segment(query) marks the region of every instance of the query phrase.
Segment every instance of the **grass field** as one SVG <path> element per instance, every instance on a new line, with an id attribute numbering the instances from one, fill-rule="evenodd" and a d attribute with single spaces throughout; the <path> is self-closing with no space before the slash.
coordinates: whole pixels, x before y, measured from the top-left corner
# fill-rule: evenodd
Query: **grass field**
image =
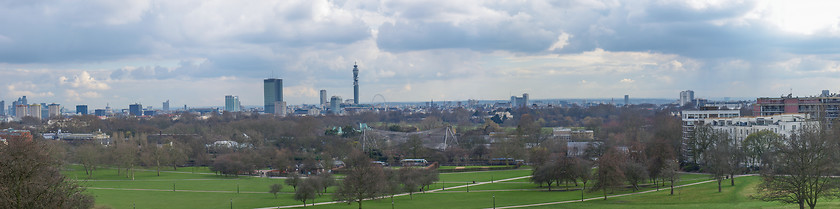
<path id="1" fill-rule="evenodd" d="M 135 181 L 117 174 L 115 169 L 98 169 L 92 179 L 85 179 L 84 171 L 74 165 L 63 173 L 71 178 L 78 178 L 81 185 L 88 187 L 87 191 L 96 197 L 96 206 L 118 208 L 232 208 L 254 208 L 297 205 L 301 203 L 292 199 L 293 189 L 286 184 L 276 199 L 273 194 L 267 193 L 269 185 L 276 183 L 283 184 L 283 179 L 275 179 L 251 177 L 230 177 L 215 175 L 206 168 L 181 168 L 176 171 L 166 171 L 157 176 L 155 171 L 147 170 L 138 170 L 135 174 Z M 580 186 L 570 186 L 553 187 L 553 191 L 547 191 L 547 188 L 530 183 L 528 178 L 500 182 L 499 180 L 527 176 L 532 172 L 526 169 L 506 170 L 440 174 L 440 181 L 432 185 L 432 189 L 447 188 L 443 191 L 414 194 L 412 199 L 407 196 L 394 197 L 394 208 L 491 208 L 494 204 L 498 207 L 574 200 L 581 200 Z M 759 180 L 759 177 L 743 177 L 736 179 L 737 186 L 728 186 L 728 180 L 724 185 L 723 192 L 718 193 L 715 182 L 679 188 L 674 196 L 668 195 L 668 190 L 663 187 L 661 191 L 592 201 L 548 205 L 527 208 L 678 208 L 682 209 L 703 208 L 795 208 L 795 205 L 783 205 L 758 201 L 750 198 Z M 392 208 L 391 198 L 366 201 L 363 204 L 364 208 Z M 710 180 L 706 174 L 682 174 L 680 184 L 686 184 Z M 339 204 L 317 205 L 313 208 L 358 208 L 356 204 L 337 203 Z M 823 200 L 818 204 L 818 208 L 840 208 L 840 201 L 827 202 Z M 335 188 L 330 188 L 324 196 L 317 198 L 314 202 L 327 202 L 332 201 L 330 193 Z M 585 192 L 583 198 L 597 198 L 603 195 L 599 192 Z M 452 187 L 470 184 L 474 181 L 479 183 L 493 181 L 493 183 L 457 188 Z M 617 189 L 609 195 L 632 193 L 630 189 Z M 655 185 L 645 184 L 641 190 L 655 190 Z"/>

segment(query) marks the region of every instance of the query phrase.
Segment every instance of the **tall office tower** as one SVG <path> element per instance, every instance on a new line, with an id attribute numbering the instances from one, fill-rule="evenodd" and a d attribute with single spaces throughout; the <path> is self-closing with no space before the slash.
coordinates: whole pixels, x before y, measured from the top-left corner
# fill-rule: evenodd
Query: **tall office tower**
<path id="1" fill-rule="evenodd" d="M 342 99 L 341 97 L 337 96 L 332 96 L 330 100 L 330 112 L 333 114 L 340 114 L 341 112 L 340 106 Z"/>
<path id="2" fill-rule="evenodd" d="M 273 78 L 269 78 L 264 80 L 264 109 L 265 113 L 270 114 L 274 114 L 275 106 L 275 102 L 279 101 L 283 101 L 283 94 L 282 79 Z"/>
<path id="3" fill-rule="evenodd" d="M 143 109 L 141 104 L 137 103 L 129 105 L 129 114 L 135 116 L 143 116 Z"/>
<path id="4" fill-rule="evenodd" d="M 323 109 L 328 101 L 327 98 L 327 94 L 326 90 L 320 90 L 320 105 Z"/>
<path id="5" fill-rule="evenodd" d="M 284 101 L 278 101 L 276 102 L 275 103 L 275 111 L 274 109 L 275 115 L 277 115 L 283 117 L 287 115 L 287 111 L 286 102 Z"/>
<path id="6" fill-rule="evenodd" d="M 5 110 L 5 101 L 0 101 L 0 116 L 2 116 L 6 115 Z"/>
<path id="7" fill-rule="evenodd" d="M 48 105 L 48 117 L 56 117 L 61 115 L 60 110 L 60 105 L 58 104 L 53 103 Z"/>
<path id="8" fill-rule="evenodd" d="M 627 106 L 630 104 L 629 101 L 629 95 L 624 95 L 624 105 Z"/>
<path id="9" fill-rule="evenodd" d="M 88 113 L 88 106 L 86 105 L 77 105 L 76 108 L 76 114 L 85 115 L 89 114 Z"/>
<path id="10" fill-rule="evenodd" d="M 21 96 L 23 97 L 18 100 L 22 103 L 20 104 L 27 105 L 28 105 L 27 97 L 25 96 Z"/>
<path id="11" fill-rule="evenodd" d="M 694 100 L 694 92 L 691 90 L 687 90 L 685 91 L 681 91 L 680 94 L 680 98 L 679 100 L 680 106 L 685 106 L 693 102 Z"/>
<path id="12" fill-rule="evenodd" d="M 41 115 L 42 115 L 41 109 L 42 109 L 40 104 L 30 104 L 29 107 L 28 112 L 29 110 L 28 116 L 35 117 L 33 118 L 41 119 Z"/>
<path id="13" fill-rule="evenodd" d="M 22 118 L 26 116 L 28 116 L 28 105 L 18 104 L 17 106 L 16 104 L 15 113 L 16 111 L 15 116 L 17 118 Z"/>
<path id="14" fill-rule="evenodd" d="M 238 96 L 228 95 L 226 95 L 225 98 L 225 111 L 230 112 L 237 112 L 241 111 L 240 106 L 240 102 Z"/>
<path id="15" fill-rule="evenodd" d="M 163 102 L 162 107 L 162 111 L 167 112 L 170 110 L 170 102 L 169 100 L 165 100 L 167 101 Z"/>
<path id="16" fill-rule="evenodd" d="M 359 71 L 358 66 L 355 62 L 354 64 L 353 72 L 354 78 L 354 104 L 359 104 L 359 90 L 358 75 Z"/>

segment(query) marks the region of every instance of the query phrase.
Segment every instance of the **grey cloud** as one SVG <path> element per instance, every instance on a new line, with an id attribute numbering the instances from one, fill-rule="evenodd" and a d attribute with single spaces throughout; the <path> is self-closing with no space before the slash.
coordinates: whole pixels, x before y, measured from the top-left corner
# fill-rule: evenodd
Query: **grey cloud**
<path id="1" fill-rule="evenodd" d="M 521 52 L 533 52 L 544 51 L 556 40 L 559 34 L 540 28 L 519 24 L 515 22 L 489 23 L 480 22 L 464 23 L 458 26 L 445 22 L 412 22 L 399 22 L 395 24 L 384 24 L 380 28 L 377 43 L 384 50 L 397 52 L 419 50 L 455 48 L 462 48 L 483 51 L 503 50 Z"/>

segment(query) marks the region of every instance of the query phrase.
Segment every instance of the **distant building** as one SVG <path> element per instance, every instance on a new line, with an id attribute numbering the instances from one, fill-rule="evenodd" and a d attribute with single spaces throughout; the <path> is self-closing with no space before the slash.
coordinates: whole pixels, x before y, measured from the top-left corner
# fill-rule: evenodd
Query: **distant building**
<path id="1" fill-rule="evenodd" d="M 170 102 L 171 101 L 167 100 L 166 101 L 162 103 L 162 111 L 167 112 L 171 111 L 170 110 Z"/>
<path id="2" fill-rule="evenodd" d="M 511 107 L 518 108 L 524 107 L 528 107 L 529 99 L 529 95 L 528 93 L 524 93 L 522 96 L 522 97 L 511 96 L 511 100 L 510 103 Z"/>
<path id="3" fill-rule="evenodd" d="M 60 130 L 56 133 L 44 133 L 43 135 L 44 139 L 57 140 L 72 142 L 81 142 L 92 141 L 97 142 L 101 144 L 108 144 L 110 141 L 110 136 L 101 132 L 95 132 L 87 134 L 73 133 L 62 132 Z"/>
<path id="4" fill-rule="evenodd" d="M 153 110 L 144 110 L 143 113 L 143 115 L 148 116 L 152 116 L 156 115 L 157 111 Z"/>
<path id="5" fill-rule="evenodd" d="M 61 115 L 60 110 L 60 105 L 58 104 L 53 103 L 49 105 L 48 106 L 48 112 L 49 116 L 47 116 L 51 118 L 53 117 L 57 117 Z"/>
<path id="6" fill-rule="evenodd" d="M 342 98 L 338 96 L 332 96 L 330 100 L 330 113 L 335 114 L 341 114 L 341 108 L 340 106 L 342 102 Z"/>
<path id="7" fill-rule="evenodd" d="M 801 129 L 805 125 L 818 123 L 814 120 L 810 120 L 809 114 L 803 114 L 785 114 L 770 116 L 746 117 L 718 118 L 709 118 L 701 120 L 699 124 L 708 125 L 716 130 L 728 133 L 730 137 L 740 144 L 747 136 L 753 133 L 764 130 L 773 132 L 781 136 L 789 136 L 794 133 L 797 129 Z"/>
<path id="8" fill-rule="evenodd" d="M 89 114 L 88 113 L 88 106 L 86 105 L 77 105 L 76 108 L 76 114 L 85 115 Z"/>
<path id="9" fill-rule="evenodd" d="M 756 103 L 753 107 L 753 114 L 756 116 L 769 116 L 781 114 L 804 113 L 810 114 L 813 117 L 820 117 L 822 112 L 825 112 L 825 117 L 829 119 L 834 119 L 840 117 L 840 95 L 835 94 L 824 97 L 793 97 L 789 95 L 785 97 L 769 98 L 757 98 Z"/>
<path id="10" fill-rule="evenodd" d="M 691 104 L 694 100 L 694 91 L 690 90 L 685 90 L 687 91 L 681 91 L 680 93 L 680 97 L 679 102 L 680 106 L 686 106 Z"/>
<path id="11" fill-rule="evenodd" d="M 354 95 L 353 104 L 359 105 L 359 89 L 358 74 L 359 72 L 358 65 L 354 63 L 353 73 L 354 83 Z"/>
<path id="12" fill-rule="evenodd" d="M 624 105 L 627 106 L 630 104 L 629 101 L 629 95 L 624 95 Z"/>
<path id="13" fill-rule="evenodd" d="M 829 97 L 830 95 L 830 91 L 828 90 L 822 90 L 821 95 L 819 96 L 824 97 Z"/>
<path id="14" fill-rule="evenodd" d="M 19 119 L 24 117 L 28 116 L 28 105 L 26 105 L 20 104 L 16 106 L 15 111 L 15 117 Z"/>
<path id="15" fill-rule="evenodd" d="M 8 129 L 4 129 L 0 130 L 0 139 L 13 140 L 18 140 L 31 141 L 33 138 L 32 134 L 27 130 L 17 130 L 9 128 Z"/>
<path id="16" fill-rule="evenodd" d="M 265 113 L 270 114 L 274 114 L 275 106 L 275 102 L 279 101 L 283 101 L 283 88 L 282 79 L 273 78 L 269 78 L 264 80 L 264 109 Z"/>
<path id="17" fill-rule="evenodd" d="M 95 109 L 95 116 L 104 117 L 102 116 L 107 116 L 107 113 L 105 109 Z"/>
<path id="18" fill-rule="evenodd" d="M 275 115 L 282 116 L 286 116 L 287 114 L 287 106 L 285 101 L 278 101 L 274 103 L 275 111 L 274 109 Z"/>
<path id="19" fill-rule="evenodd" d="M 143 116 L 143 109 L 141 104 L 136 103 L 134 104 L 129 105 L 129 114 L 135 116 Z"/>
<path id="20" fill-rule="evenodd" d="M 328 102 L 327 97 L 327 91 L 325 90 L 320 90 L 320 105 L 322 108 L 326 107 L 326 103 Z"/>
<path id="21" fill-rule="evenodd" d="M 0 101 L 0 116 L 4 116 L 6 115 L 5 110 L 5 101 Z"/>
<path id="22" fill-rule="evenodd" d="M 26 96 L 22 96 L 15 101 L 13 101 L 10 109 L 9 112 L 12 116 L 16 116 L 19 118 L 24 117 L 26 111 L 24 111 L 24 114 L 19 116 L 18 115 L 17 106 L 20 105 L 28 105 Z"/>
<path id="23" fill-rule="evenodd" d="M 228 95 L 226 96 L 225 97 L 225 111 L 230 112 L 237 112 L 241 111 L 240 106 L 240 102 L 238 96 Z"/>

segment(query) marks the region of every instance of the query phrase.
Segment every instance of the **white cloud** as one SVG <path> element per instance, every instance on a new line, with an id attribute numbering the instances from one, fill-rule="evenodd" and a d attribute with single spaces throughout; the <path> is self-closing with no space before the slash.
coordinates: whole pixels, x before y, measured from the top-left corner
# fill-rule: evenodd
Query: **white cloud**
<path id="1" fill-rule="evenodd" d="M 62 85 L 67 85 L 76 88 L 82 88 L 98 90 L 106 90 L 110 88 L 106 83 L 98 81 L 94 78 L 86 71 L 82 71 L 79 75 L 74 76 L 71 80 L 64 76 L 59 77 L 59 83 Z"/>
<path id="2" fill-rule="evenodd" d="M 622 83 L 631 84 L 635 82 L 635 80 L 627 78 L 625 78 L 619 81 Z"/>
<path id="3" fill-rule="evenodd" d="M 557 41 L 548 48 L 548 51 L 553 51 L 563 49 L 563 47 L 564 47 L 569 44 L 569 40 L 571 37 L 571 35 L 567 33 L 564 32 L 559 36 Z"/>

